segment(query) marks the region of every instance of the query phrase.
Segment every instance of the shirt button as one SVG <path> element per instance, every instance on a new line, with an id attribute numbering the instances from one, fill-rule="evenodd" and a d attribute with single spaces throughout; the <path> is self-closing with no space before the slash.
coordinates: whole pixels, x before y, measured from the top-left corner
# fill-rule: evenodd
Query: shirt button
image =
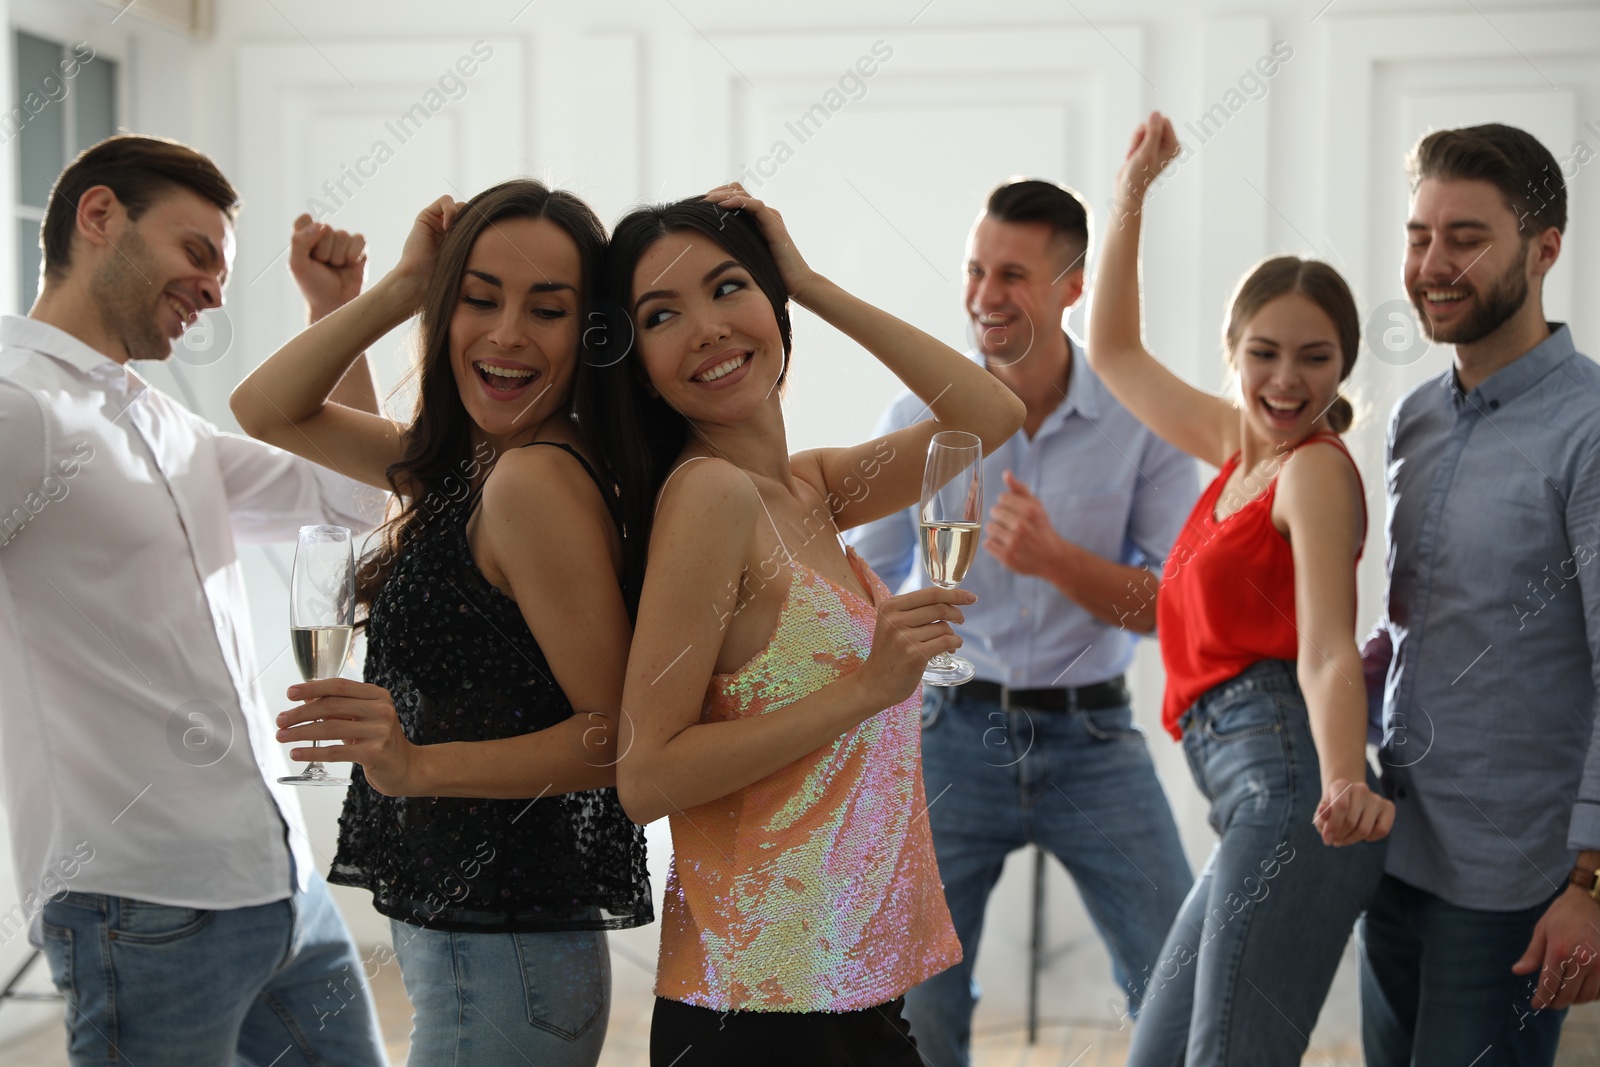
<path id="1" fill-rule="evenodd" d="M 1498 400 L 1489 400 L 1489 406 L 1491 410 L 1497 410 L 1499 406 Z"/>
<path id="2" fill-rule="evenodd" d="M 1395 796 L 1397 800 L 1404 800 L 1408 798 L 1408 790 L 1403 786 L 1401 786 L 1396 788 Z"/>
<path id="3" fill-rule="evenodd" d="M 1020 617 L 1024 619 L 1028 619 L 1032 617 L 1030 611 L 1024 609 L 1020 611 Z"/>

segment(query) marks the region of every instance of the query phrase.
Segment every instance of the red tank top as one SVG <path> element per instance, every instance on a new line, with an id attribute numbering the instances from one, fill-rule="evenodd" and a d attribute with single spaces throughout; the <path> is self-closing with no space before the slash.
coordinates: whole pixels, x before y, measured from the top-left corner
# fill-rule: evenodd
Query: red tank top
<path id="1" fill-rule="evenodd" d="M 1272 525 L 1271 512 L 1276 490 L 1276 472 L 1264 492 L 1221 521 L 1215 518 L 1217 501 L 1241 457 L 1235 452 L 1201 496 L 1167 556 L 1157 604 L 1157 629 L 1166 678 L 1162 721 L 1174 738 L 1181 738 L 1178 719 L 1205 692 L 1264 659 L 1294 660 L 1298 657 L 1293 560 L 1290 542 Z M 1351 459 L 1338 435 L 1325 432 L 1312 435 L 1296 447 L 1327 441 Z M 1366 528 L 1363 490 L 1363 537 Z"/>

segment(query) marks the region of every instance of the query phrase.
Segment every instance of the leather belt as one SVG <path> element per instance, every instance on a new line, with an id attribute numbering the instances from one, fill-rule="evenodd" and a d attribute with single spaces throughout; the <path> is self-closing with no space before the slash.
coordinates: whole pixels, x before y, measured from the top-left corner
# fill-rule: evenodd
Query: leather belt
<path id="1" fill-rule="evenodd" d="M 957 700 L 972 699 L 996 703 L 1005 709 L 1022 708 L 1037 710 L 1070 712 L 1099 710 L 1127 706 L 1131 703 L 1131 697 L 1123 675 L 1102 682 L 1077 688 L 1062 687 L 1014 689 L 1004 685 L 977 679 L 948 690 Z"/>

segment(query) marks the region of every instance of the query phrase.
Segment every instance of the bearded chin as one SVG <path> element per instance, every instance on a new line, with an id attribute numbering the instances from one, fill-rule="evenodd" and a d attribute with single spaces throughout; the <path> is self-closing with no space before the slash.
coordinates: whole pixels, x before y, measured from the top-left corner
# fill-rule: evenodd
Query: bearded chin
<path id="1" fill-rule="evenodd" d="M 1515 260 L 1509 269 L 1485 291 L 1479 293 L 1476 309 L 1459 323 L 1448 327 L 1435 327 L 1420 298 L 1414 294 L 1413 303 L 1429 341 L 1459 345 L 1474 344 L 1490 336 L 1514 316 L 1527 300 L 1530 288 L 1520 260 Z"/>
<path id="2" fill-rule="evenodd" d="M 156 290 L 149 278 L 153 273 L 153 267 L 142 270 L 129 257 L 149 263 L 141 242 L 129 238 L 121 248 L 123 254 L 106 261 L 96 272 L 92 281 L 92 289 L 102 321 L 110 335 L 119 339 L 131 360 L 165 360 L 173 354 L 172 340 L 165 335 L 159 324 L 159 304 L 151 300 Z"/>

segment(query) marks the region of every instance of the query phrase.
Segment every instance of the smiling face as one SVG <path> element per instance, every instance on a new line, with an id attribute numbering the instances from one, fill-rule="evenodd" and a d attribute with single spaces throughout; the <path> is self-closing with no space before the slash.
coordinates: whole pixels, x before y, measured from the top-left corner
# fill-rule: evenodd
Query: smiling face
<path id="1" fill-rule="evenodd" d="M 221 306 L 234 254 L 234 232 L 226 212 L 190 189 L 176 187 L 151 203 L 135 222 L 118 207 L 106 230 L 108 244 L 99 248 L 89 285 L 108 333 L 119 341 L 130 359 L 155 360 L 170 358 L 174 342 L 203 310 Z"/>
<path id="2" fill-rule="evenodd" d="M 1006 222 L 986 213 L 976 223 L 968 241 L 964 303 L 976 346 L 991 364 L 1009 365 L 1023 358 L 1047 331 L 1060 331 L 1063 311 L 1075 301 L 1082 288 L 1082 262 L 1063 262 L 1064 241 L 1044 222 Z"/>
<path id="3" fill-rule="evenodd" d="M 1245 325 L 1232 357 L 1239 379 L 1240 400 L 1247 430 L 1275 446 L 1292 446 L 1318 430 L 1328 429 L 1326 415 L 1337 396 L 1344 365 L 1338 332 L 1332 319 L 1318 303 L 1302 293 L 1291 292 L 1268 301 Z"/>
<path id="4" fill-rule="evenodd" d="M 656 241 L 643 253 L 634 271 L 631 309 L 639 354 L 652 385 L 667 403 L 692 421 L 731 424 L 751 415 L 775 392 L 786 358 L 774 307 L 748 271 L 717 242 L 695 230 L 677 230 Z"/>
<path id="5" fill-rule="evenodd" d="M 1518 220 L 1499 188 L 1486 180 L 1421 180 L 1412 199 L 1404 273 L 1405 286 L 1428 337 L 1435 342 L 1468 345 L 1487 338 L 1517 314 L 1528 298 L 1538 265 L 1536 243 L 1527 239 L 1531 231 L 1518 229 Z"/>
<path id="6" fill-rule="evenodd" d="M 450 363 L 463 405 L 483 436 L 503 449 L 529 442 L 545 419 L 565 409 L 577 364 L 581 264 L 578 246 L 561 227 L 545 218 L 504 218 L 486 226 L 472 245 L 449 324 Z"/>

